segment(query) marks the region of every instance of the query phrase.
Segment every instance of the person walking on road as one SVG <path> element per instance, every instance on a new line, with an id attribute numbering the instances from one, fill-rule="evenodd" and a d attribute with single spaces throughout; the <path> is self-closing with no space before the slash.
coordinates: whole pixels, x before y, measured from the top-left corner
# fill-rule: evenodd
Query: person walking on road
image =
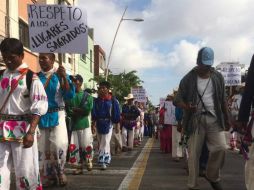
<path id="1" fill-rule="evenodd" d="M 56 71 L 54 67 L 55 57 L 54 53 L 39 53 L 39 63 L 42 70 L 38 75 L 40 79 L 43 84 L 48 97 L 49 107 L 47 114 L 41 117 L 39 124 L 40 134 L 38 147 L 39 149 L 39 158 L 41 173 L 43 174 L 42 178 L 43 186 L 47 187 L 53 185 L 56 181 L 60 186 L 64 186 L 68 183 L 64 172 L 64 168 L 66 160 L 66 156 L 68 145 L 68 139 L 66 123 L 65 117 L 66 117 L 64 100 L 70 99 L 74 97 L 75 93 L 75 88 L 66 72 L 64 67 L 60 65 Z"/>
<path id="2" fill-rule="evenodd" d="M 243 141 L 250 146 L 249 149 L 249 159 L 246 160 L 245 169 L 245 182 L 247 190 L 254 190 L 254 169 L 253 171 L 254 165 L 254 146 L 253 142 L 254 132 L 254 114 L 252 110 L 251 112 L 252 105 L 253 107 L 254 87 L 253 89 L 254 83 L 254 56 L 253 54 L 252 58 L 248 72 L 246 81 L 245 85 L 245 89 L 242 96 L 239 112 L 238 117 L 238 126 L 237 130 L 239 133 L 241 140 Z M 251 120 L 249 121 L 250 116 Z"/>
<path id="3" fill-rule="evenodd" d="M 86 91 L 82 90 L 83 78 L 81 75 L 78 74 L 70 77 L 75 85 L 76 93 L 72 99 L 67 102 L 68 108 L 67 112 L 70 116 L 72 120 L 71 135 L 71 141 L 69 147 L 69 163 L 78 167 L 73 174 L 83 174 L 83 166 L 86 165 L 88 171 L 92 170 L 93 164 L 92 165 L 93 153 L 93 139 L 91 127 L 91 113 L 93 106 L 93 97 Z"/>
<path id="4" fill-rule="evenodd" d="M 131 150 L 133 149 L 134 141 L 134 130 L 137 125 L 138 120 L 140 115 L 140 112 L 138 108 L 134 103 L 134 98 L 133 94 L 128 94 L 128 96 L 124 98 L 127 102 L 127 103 L 123 105 L 122 110 L 122 133 L 123 147 L 123 151 Z"/>
<path id="5" fill-rule="evenodd" d="M 94 98 L 94 104 L 92 112 L 93 128 L 93 132 L 94 134 L 97 130 L 97 137 L 99 144 L 99 151 L 98 162 L 101 166 L 101 170 L 105 170 L 110 163 L 111 161 L 110 143 L 113 129 L 113 124 L 116 125 L 120 122 L 120 107 L 118 102 L 115 97 L 113 97 L 109 94 L 110 84 L 110 83 L 106 81 L 103 81 L 99 83 L 98 92 L 98 98 Z M 95 129 L 96 126 L 96 130 Z"/>
<path id="6" fill-rule="evenodd" d="M 0 49 L 6 68 L 0 77 L 0 139 L 0 183 L 1 189 L 6 190 L 10 189 L 11 173 L 12 168 L 14 168 L 16 183 L 16 189 L 33 189 L 42 190 L 40 179 L 38 158 L 37 135 L 37 125 L 41 116 L 47 112 L 48 106 L 47 96 L 42 84 L 38 76 L 30 71 L 27 64 L 23 63 L 24 53 L 23 44 L 18 39 L 12 38 L 5 38 L 0 45 Z"/>
<path id="7" fill-rule="evenodd" d="M 163 106 L 160 111 L 160 122 L 162 126 L 162 127 L 160 130 L 160 140 L 161 148 L 164 153 L 172 153 L 172 126 L 175 125 L 176 125 L 175 110 L 175 106 L 173 104 L 173 94 L 169 94 L 171 95 L 168 95 L 165 101 Z"/>
<path id="8" fill-rule="evenodd" d="M 182 108 L 184 112 L 183 123 L 184 131 L 190 135 L 189 142 L 188 140 L 189 154 L 188 164 L 189 170 L 188 185 L 189 189 L 199 189 L 198 183 L 199 169 L 199 159 L 204 141 L 206 143 L 210 152 L 206 170 L 206 178 L 210 183 L 213 189 L 218 190 L 223 190 L 220 175 L 220 171 L 223 165 L 225 157 L 226 143 L 224 131 L 225 128 L 229 129 L 230 123 L 228 114 L 226 97 L 224 80 L 222 75 L 212 67 L 214 60 L 214 53 L 212 49 L 208 47 L 204 47 L 199 50 L 197 60 L 197 66 L 192 69 L 188 74 L 184 76 L 180 83 L 178 92 L 174 101 L 176 105 Z"/>

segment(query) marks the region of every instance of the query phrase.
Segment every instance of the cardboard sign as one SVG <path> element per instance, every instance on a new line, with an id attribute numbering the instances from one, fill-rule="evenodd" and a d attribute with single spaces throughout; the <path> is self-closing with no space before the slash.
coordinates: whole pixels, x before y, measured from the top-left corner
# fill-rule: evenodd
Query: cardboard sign
<path id="1" fill-rule="evenodd" d="M 241 66 L 238 64 L 223 64 L 221 68 L 221 74 L 223 75 L 226 87 L 227 86 L 234 86 L 241 85 Z"/>
<path id="2" fill-rule="evenodd" d="M 44 4 L 46 5 L 32 4 L 27 6 L 28 10 L 29 32 L 30 47 L 32 51 L 42 53 L 78 53 L 83 54 L 87 53 L 88 49 L 88 32 L 86 11 L 79 7 L 71 6 L 59 5 L 53 4 L 55 5 Z"/>
<path id="3" fill-rule="evenodd" d="M 165 110 L 166 110 L 164 114 L 164 124 L 176 125 L 175 110 L 175 106 L 174 106 L 172 101 L 166 101 L 164 102 Z"/>
<path id="4" fill-rule="evenodd" d="M 163 107 L 166 100 L 166 98 L 160 98 L 160 108 L 162 108 Z"/>
<path id="5" fill-rule="evenodd" d="M 134 87 L 136 88 L 131 88 L 131 93 L 132 93 L 134 97 L 134 101 L 143 102 L 145 102 L 143 103 L 147 102 L 146 94 L 146 90 L 144 88 L 140 87 Z"/>

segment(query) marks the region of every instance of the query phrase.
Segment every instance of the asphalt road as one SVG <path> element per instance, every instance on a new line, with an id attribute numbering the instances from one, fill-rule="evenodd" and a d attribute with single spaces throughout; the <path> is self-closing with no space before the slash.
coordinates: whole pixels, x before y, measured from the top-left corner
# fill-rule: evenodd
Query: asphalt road
<path id="1" fill-rule="evenodd" d="M 66 171 L 68 178 L 68 185 L 65 187 L 60 187 L 46 188 L 52 190 L 75 190 L 79 189 L 96 190 L 135 189 L 146 190 L 157 190 L 161 189 L 174 190 L 186 190 L 187 175 L 184 169 L 185 162 L 183 159 L 179 162 L 174 162 L 169 154 L 160 153 L 158 140 L 145 139 L 141 146 L 130 152 L 124 152 L 117 156 L 113 156 L 112 163 L 107 170 L 103 171 L 95 164 L 93 171 L 85 171 L 83 175 L 71 175 L 73 169 L 67 167 Z M 225 165 L 222 171 L 222 182 L 225 190 L 245 190 L 244 183 L 244 161 L 241 155 L 235 152 L 229 151 L 228 150 Z M 207 181 L 203 178 L 199 178 L 201 190 L 210 190 L 212 189 Z"/>

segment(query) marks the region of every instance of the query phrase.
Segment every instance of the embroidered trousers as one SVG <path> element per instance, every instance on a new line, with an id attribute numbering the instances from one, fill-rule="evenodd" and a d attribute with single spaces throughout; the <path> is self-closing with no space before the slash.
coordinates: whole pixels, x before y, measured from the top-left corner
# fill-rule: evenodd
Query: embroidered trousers
<path id="1" fill-rule="evenodd" d="M 39 155 L 39 162 L 40 170 L 43 170 L 43 179 L 48 178 L 55 178 L 57 174 L 58 175 L 63 174 L 64 170 L 64 166 L 66 162 L 66 156 L 68 145 L 68 138 L 66 125 L 65 118 L 65 112 L 63 111 L 59 111 L 59 125 L 53 128 L 46 129 L 44 128 L 40 128 L 40 135 L 38 143 Z"/>
<path id="2" fill-rule="evenodd" d="M 23 143 L 13 142 L 1 142 L 0 145 L 0 190 L 6 190 L 10 189 L 10 175 L 12 167 L 14 167 L 15 174 L 16 178 L 16 190 L 27 190 L 25 189 L 33 190 L 41 190 L 41 186 L 39 172 L 38 153 L 37 142 L 37 138 L 35 135 L 34 139 L 34 143 L 32 147 L 28 148 L 23 148 Z"/>
<path id="3" fill-rule="evenodd" d="M 78 165 L 84 163 L 83 161 L 85 161 L 88 159 L 92 159 L 93 157 L 93 138 L 91 130 L 91 128 L 90 127 L 80 130 L 73 131 L 71 137 L 71 142 L 69 146 L 69 162 L 74 165 Z"/>
<path id="4" fill-rule="evenodd" d="M 111 127 L 108 134 L 101 134 L 97 133 L 97 136 L 99 144 L 99 152 L 98 163 L 101 164 L 110 164 L 111 160 L 110 145 L 110 143 L 112 135 L 113 127 Z"/>

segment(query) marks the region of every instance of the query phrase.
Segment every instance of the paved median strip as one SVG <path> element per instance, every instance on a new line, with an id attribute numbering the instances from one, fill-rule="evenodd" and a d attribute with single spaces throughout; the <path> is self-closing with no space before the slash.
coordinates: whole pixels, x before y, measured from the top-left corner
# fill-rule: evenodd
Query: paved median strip
<path id="1" fill-rule="evenodd" d="M 153 146 L 154 140 L 153 138 L 149 138 L 145 146 L 138 157 L 134 163 L 132 167 L 126 176 L 123 180 L 118 189 L 119 190 L 132 190 L 139 189 L 140 184 L 145 171 L 146 167 L 150 152 Z"/>

